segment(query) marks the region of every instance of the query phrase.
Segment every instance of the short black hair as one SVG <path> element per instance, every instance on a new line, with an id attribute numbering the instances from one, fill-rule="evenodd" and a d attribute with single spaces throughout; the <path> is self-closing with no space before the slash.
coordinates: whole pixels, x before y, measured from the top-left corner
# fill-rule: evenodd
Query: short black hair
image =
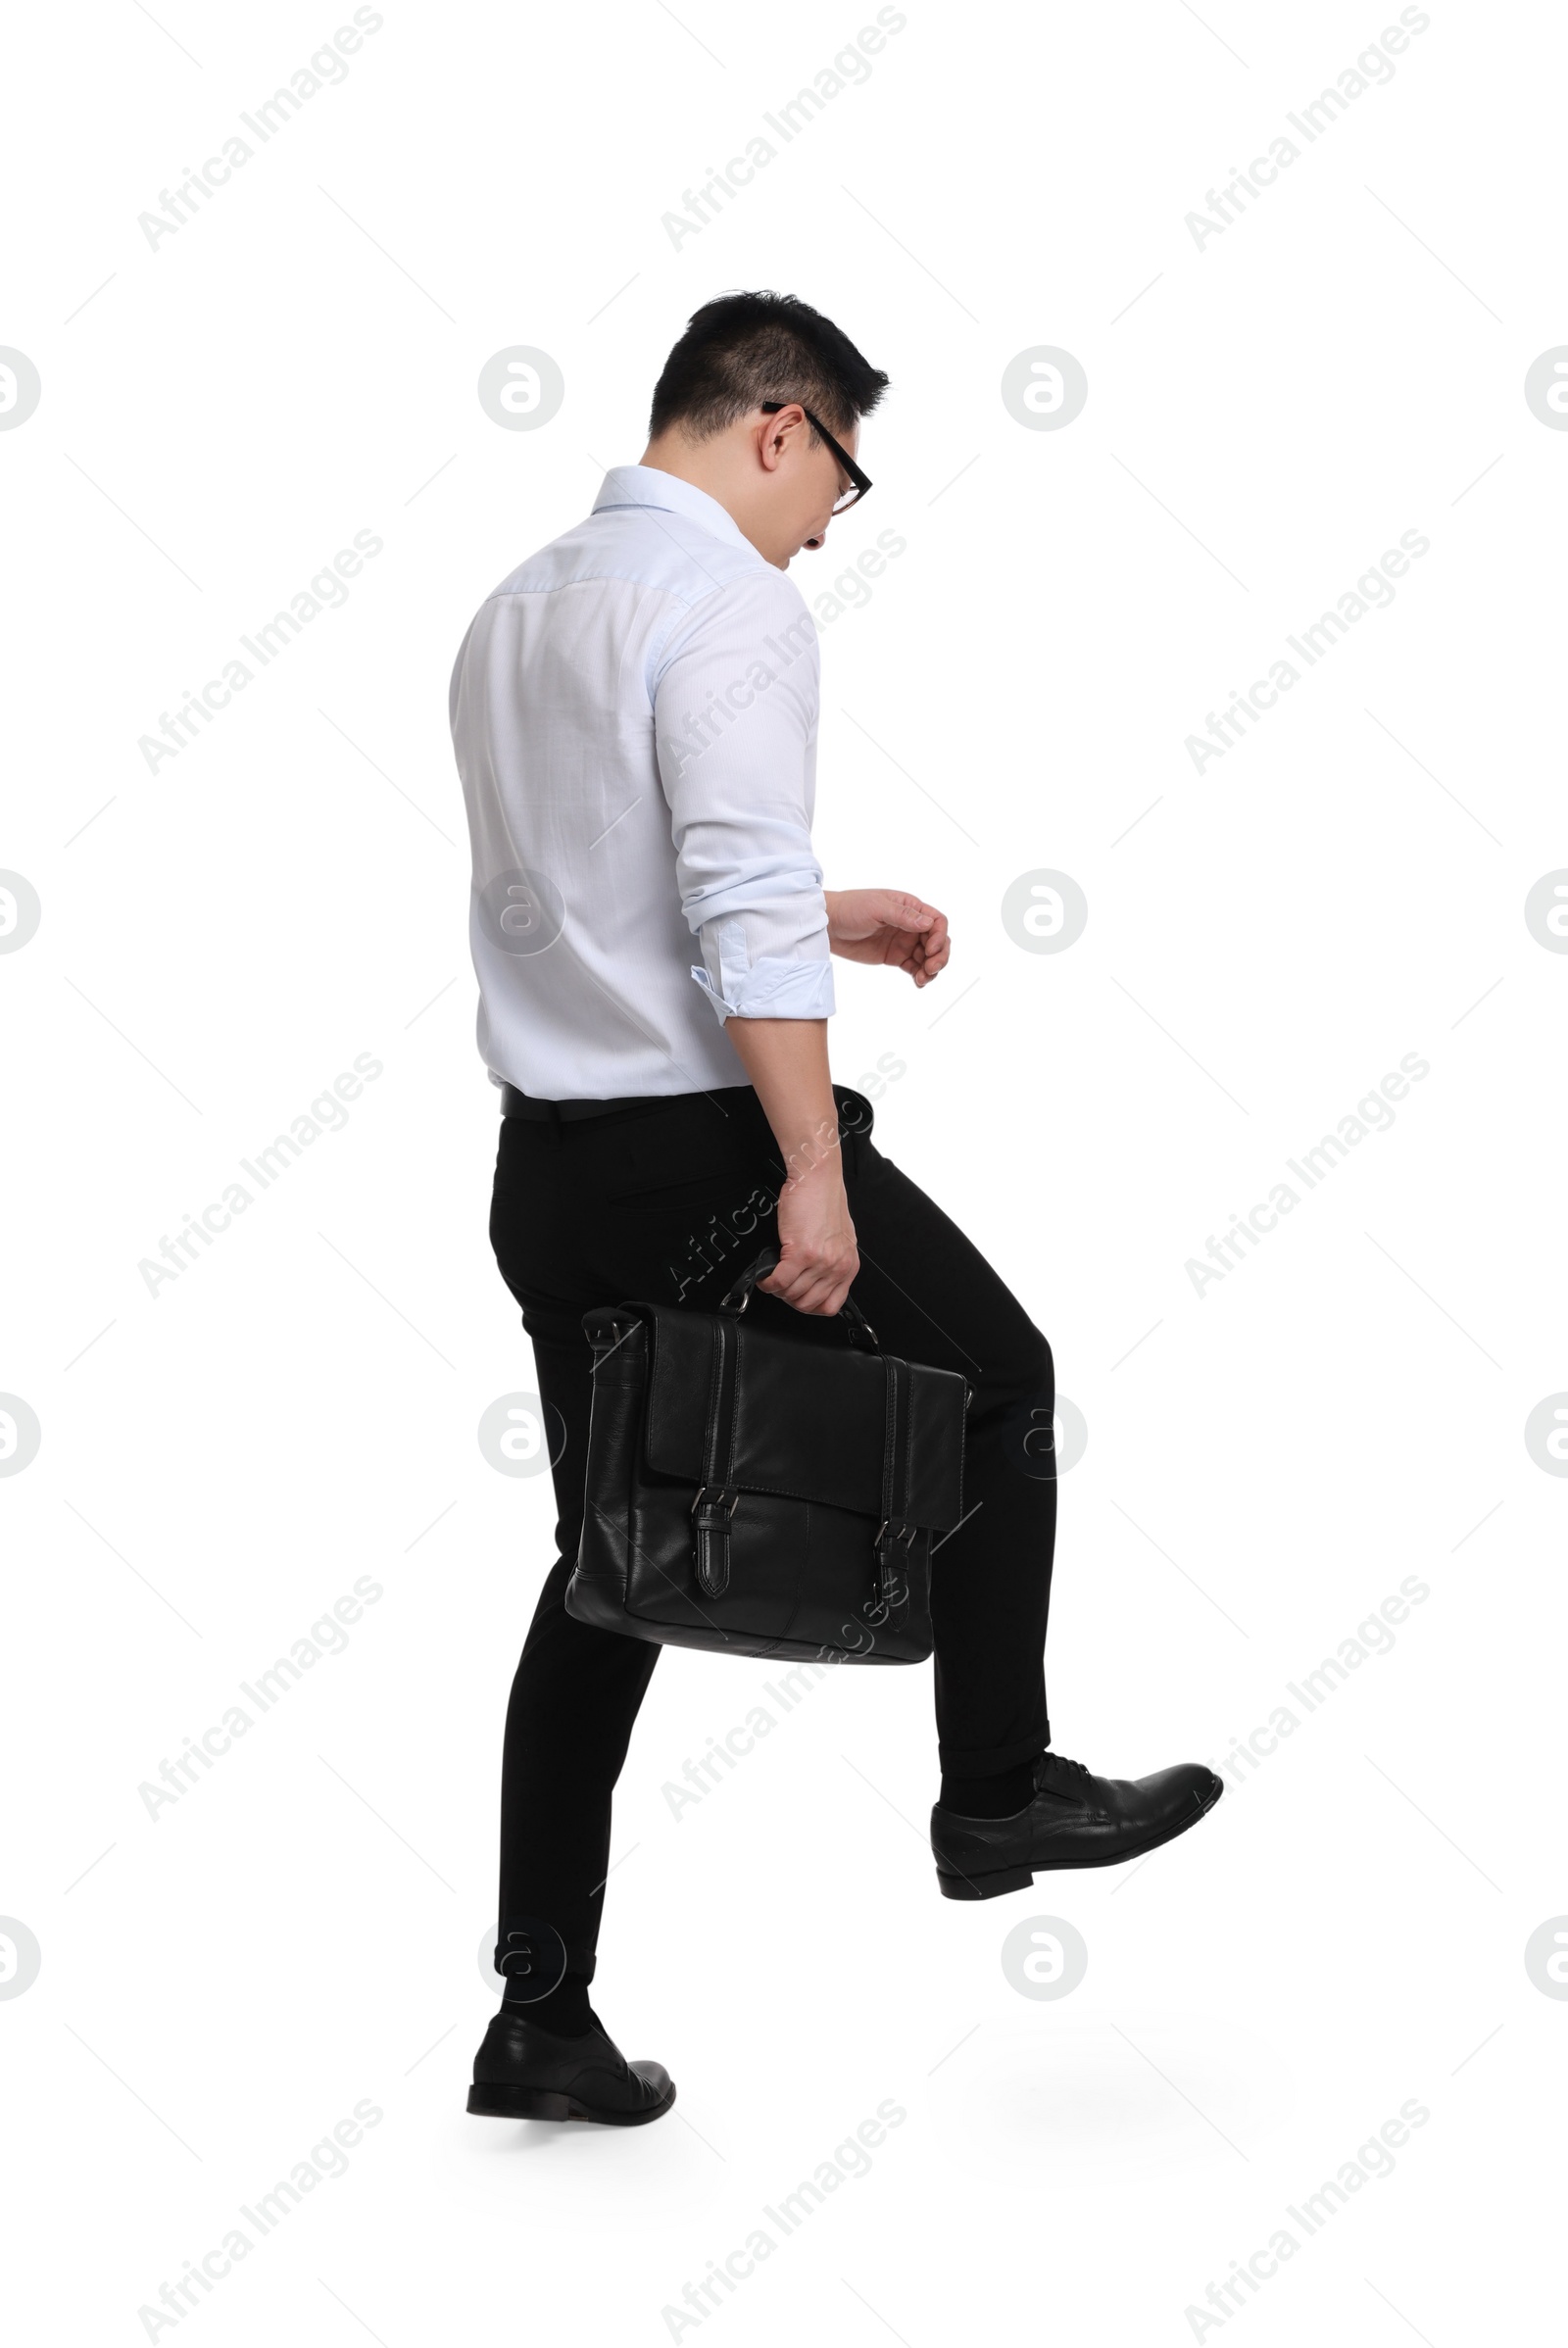
<path id="1" fill-rule="evenodd" d="M 721 296 L 698 309 L 669 355 L 653 394 L 649 436 L 656 438 L 677 422 L 694 441 L 709 438 L 769 400 L 796 401 L 816 413 L 834 431 L 847 431 L 877 405 L 890 380 L 886 373 L 874 368 L 835 323 L 796 297 L 765 291 L 740 291 Z"/>

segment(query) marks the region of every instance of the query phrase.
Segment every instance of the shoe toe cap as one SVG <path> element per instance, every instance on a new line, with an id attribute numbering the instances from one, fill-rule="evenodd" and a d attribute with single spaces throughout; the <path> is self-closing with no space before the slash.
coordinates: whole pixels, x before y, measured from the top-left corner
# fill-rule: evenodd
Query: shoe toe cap
<path id="1" fill-rule="evenodd" d="M 1195 1804 L 1203 1809 L 1210 1807 L 1223 1790 L 1223 1783 L 1205 1763 L 1184 1762 L 1159 1771 L 1141 1782 L 1141 1790 L 1150 1808 L 1162 1817 L 1173 1817 L 1187 1811 Z"/>
<path id="2" fill-rule="evenodd" d="M 651 2103 L 661 2102 L 670 2093 L 671 2082 L 668 2072 L 660 2062 L 646 2059 L 640 2059 L 630 2063 L 628 2067 L 633 2077 L 640 2081 L 646 2092 L 646 2099 Z"/>

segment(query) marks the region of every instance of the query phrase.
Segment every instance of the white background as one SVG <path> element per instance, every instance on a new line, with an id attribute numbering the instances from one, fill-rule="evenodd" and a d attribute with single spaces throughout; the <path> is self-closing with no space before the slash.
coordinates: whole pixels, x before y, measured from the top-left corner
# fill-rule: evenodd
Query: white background
<path id="1" fill-rule="evenodd" d="M 589 13 L 391 1 L 350 67 L 156 250 L 137 221 L 347 19 L 297 0 L 260 11 L 103 2 L 16 28 L 3 168 L 14 253 L 0 335 L 40 369 L 38 412 L 1 440 L 13 693 L 1 861 L 39 893 L 38 935 L 2 960 L 11 1137 L 1 1387 L 38 1414 L 38 1456 L 1 1486 L 11 1831 L 0 1908 L 37 1936 L 42 1971 L 0 2014 L 10 2079 L 7 2211 L 27 2248 L 18 2336 L 117 2341 L 363 2098 L 384 2115 L 348 2159 L 159 2339 L 416 2343 L 491 2338 L 1127 2342 L 1522 2339 L 1555 2315 L 1563 2007 L 1526 1976 L 1527 1937 L 1566 1908 L 1557 1776 L 1565 1485 L 1526 1452 L 1526 1415 L 1568 1384 L 1560 1217 L 1565 959 L 1526 929 L 1527 890 L 1566 862 L 1559 729 L 1565 439 L 1526 406 L 1526 367 L 1562 341 L 1561 20 L 1545 9 L 1432 6 L 1429 28 L 1226 230 L 1199 247 L 1184 220 L 1397 18 L 1392 6 L 908 9 L 872 67 L 678 250 L 661 220 L 871 20 L 822 0 L 772 13 L 630 0 Z M 621 1784 L 596 2004 L 621 2044 L 676 2075 L 673 2117 L 628 2133 L 469 2120 L 506 1688 L 551 1549 L 550 1486 L 494 1472 L 475 1426 L 533 1367 L 484 1236 L 498 1103 L 473 1050 L 463 817 L 445 721 L 449 664 L 476 603 L 642 449 L 648 390 L 691 309 L 733 285 L 793 289 L 834 316 L 896 387 L 861 442 L 875 496 L 797 569 L 812 598 L 886 528 L 907 541 L 866 602 L 826 625 L 818 844 L 831 885 L 907 885 L 949 910 L 956 946 L 939 990 L 841 965 L 834 1071 L 849 1084 L 893 1053 L 877 1140 L 979 1240 L 1048 1333 L 1090 1442 L 1065 1480 L 1048 1673 L 1057 1746 L 1113 1775 L 1207 1757 L 1230 1781 L 1213 1818 L 1135 1871 L 1051 1877 L 999 1904 L 943 1903 L 922 1837 L 936 1780 L 927 1671 L 837 1676 L 677 1820 L 662 1787 L 758 1703 L 768 1667 L 663 1657 Z M 1183 743 L 1410 529 L 1431 551 L 1238 746 L 1198 774 Z M 151 773 L 137 745 L 363 528 L 384 551 L 194 743 Z M 363 1052 L 383 1064 L 348 1116 L 156 1296 L 137 1267 Z M 1200 1296 L 1184 1267 L 1410 1052 L 1431 1073 L 1252 1252 Z M 347 1638 L 156 1820 L 137 1791 L 365 1575 L 383 1591 Z M 700 2323 L 662 2315 L 887 2098 L 908 2115 L 873 2157 Z M 567 388 L 547 428 L 499 430 L 474 396 L 483 362 L 515 343 L 550 352 Z M 1090 399 L 1067 429 L 1024 430 L 999 395 L 1006 363 L 1039 344 L 1078 357 Z M 1001 924 L 1006 887 L 1041 867 L 1073 875 L 1091 910 L 1067 953 L 1023 953 Z M 1088 1978 L 1064 2000 L 1024 1998 L 1001 1969 L 1004 1934 L 1043 1916 L 1084 1934 Z M 1431 2117 L 1311 2238 L 1288 2216 L 1411 2098 Z M 1310 1715 L 1287 1694 L 1411 1575 L 1429 1595 Z M 1208 2330 L 1185 2312 L 1286 2225 L 1299 2249 Z M 1300 1725 L 1260 1762 L 1226 1759 L 1282 1703 Z"/>

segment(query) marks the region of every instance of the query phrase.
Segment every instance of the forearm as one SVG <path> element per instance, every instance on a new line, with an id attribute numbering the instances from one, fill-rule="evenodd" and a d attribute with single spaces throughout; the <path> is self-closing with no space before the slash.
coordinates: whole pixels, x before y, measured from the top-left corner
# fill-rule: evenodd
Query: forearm
<path id="1" fill-rule="evenodd" d="M 840 1310 L 859 1266 L 846 1191 L 835 1103 L 829 1073 L 825 1019 L 732 1018 L 724 1022 L 778 1144 L 786 1174 L 776 1206 L 780 1264 L 758 1285 L 799 1311 L 828 1316 Z"/>
<path id="2" fill-rule="evenodd" d="M 831 1087 L 825 1019 L 776 1019 L 732 1017 L 724 1022 L 725 1032 L 741 1059 L 776 1140 L 790 1180 L 797 1181 L 813 1174 L 841 1181 L 837 1107 Z"/>

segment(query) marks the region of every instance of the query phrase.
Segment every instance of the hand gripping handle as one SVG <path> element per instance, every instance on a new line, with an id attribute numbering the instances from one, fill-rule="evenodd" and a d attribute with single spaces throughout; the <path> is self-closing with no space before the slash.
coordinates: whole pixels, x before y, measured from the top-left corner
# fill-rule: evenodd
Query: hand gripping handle
<path id="1" fill-rule="evenodd" d="M 770 1247 L 763 1249 L 719 1301 L 718 1311 L 736 1318 L 744 1314 L 758 1281 L 778 1267 L 780 1259 L 779 1250 Z M 847 1296 L 838 1317 L 851 1344 L 879 1351 L 877 1335 L 852 1296 Z"/>

